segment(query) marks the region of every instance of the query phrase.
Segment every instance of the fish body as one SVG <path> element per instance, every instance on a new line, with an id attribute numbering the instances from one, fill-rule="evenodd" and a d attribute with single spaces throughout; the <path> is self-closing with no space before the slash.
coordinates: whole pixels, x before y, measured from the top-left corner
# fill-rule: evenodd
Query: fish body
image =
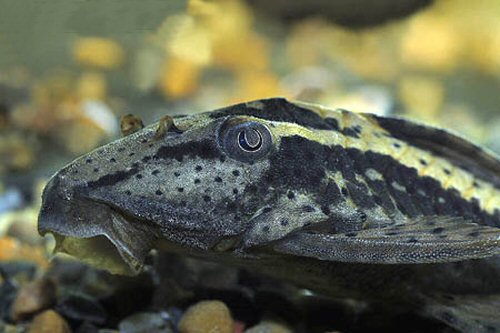
<path id="1" fill-rule="evenodd" d="M 213 111 L 189 116 L 177 116 L 139 130 L 75 160 L 54 175 L 45 189 L 39 221 L 39 232 L 55 234 L 59 249 L 118 273 L 138 272 L 151 248 L 162 249 L 254 269 L 331 296 L 367 299 L 379 302 L 407 304 L 462 331 L 489 331 L 499 329 L 500 323 L 494 314 L 500 307 L 500 161 L 492 154 L 456 135 L 407 120 L 324 108 L 320 106 L 275 98 L 239 104 Z"/>

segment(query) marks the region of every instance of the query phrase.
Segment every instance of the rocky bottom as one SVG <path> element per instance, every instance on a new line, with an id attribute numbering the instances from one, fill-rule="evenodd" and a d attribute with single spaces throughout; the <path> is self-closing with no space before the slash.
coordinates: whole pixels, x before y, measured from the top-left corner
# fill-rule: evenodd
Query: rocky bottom
<path id="1" fill-rule="evenodd" d="M 370 332 L 374 331 L 395 332 L 453 332 L 439 323 L 410 313 L 391 315 L 369 307 L 364 303 L 352 300 L 335 301 L 314 295 L 310 292 L 244 271 L 211 263 L 164 254 L 155 256 L 151 266 L 143 273 L 135 277 L 115 276 L 67 258 L 54 258 L 47 267 L 40 267 L 36 263 L 16 260 L 0 262 L 0 332 L 59 333 L 73 332 L 82 333 L 92 332 L 107 333 L 113 332 L 134 333 L 156 332 L 160 333 L 227 333 L 348 332 Z"/>

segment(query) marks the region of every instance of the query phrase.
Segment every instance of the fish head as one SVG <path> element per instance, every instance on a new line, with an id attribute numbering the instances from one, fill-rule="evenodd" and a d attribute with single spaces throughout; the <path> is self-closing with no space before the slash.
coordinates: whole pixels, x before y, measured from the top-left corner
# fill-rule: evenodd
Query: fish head
<path id="1" fill-rule="evenodd" d="M 271 158 L 278 151 L 282 134 L 276 127 L 277 122 L 258 116 L 258 106 L 239 105 L 199 115 L 173 117 L 175 130 L 169 130 L 158 137 L 158 124 L 154 124 L 95 150 L 77 159 L 57 172 L 49 181 L 43 193 L 43 202 L 39 217 L 40 234 L 51 233 L 56 237 L 58 251 L 66 252 L 115 273 L 134 273 L 140 270 L 148 252 L 161 243 L 187 251 L 209 254 L 232 251 L 241 253 L 250 243 L 244 238 L 256 233 L 251 227 L 256 215 L 276 195 L 287 199 L 286 183 L 278 193 L 280 173 L 271 173 Z M 274 185 L 265 178 L 273 177 Z M 284 100 L 278 100 L 282 109 Z"/>

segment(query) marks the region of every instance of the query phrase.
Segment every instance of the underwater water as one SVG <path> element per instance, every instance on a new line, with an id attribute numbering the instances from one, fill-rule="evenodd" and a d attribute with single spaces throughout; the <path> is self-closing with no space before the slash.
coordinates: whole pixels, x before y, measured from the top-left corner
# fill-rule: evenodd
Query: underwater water
<path id="1" fill-rule="evenodd" d="M 446 323 L 411 310 L 395 313 L 382 304 L 370 305 L 363 297 L 334 299 L 278 278 L 263 276 L 254 271 L 155 250 L 147 256 L 145 269 L 136 277 L 114 275 L 64 254 L 52 255 L 56 243 L 52 235 L 40 236 L 37 227 L 42 191 L 52 175 L 74 159 L 122 136 L 124 123 L 119 120 L 130 113 L 136 116 L 131 132 L 165 117 L 182 114 L 193 115 L 238 103 L 276 97 L 319 104 L 329 108 L 387 116 L 401 116 L 451 131 L 500 155 L 500 5 L 496 0 L 468 1 L 402 1 L 399 7 L 388 0 L 375 4 L 365 1 L 266 2 L 257 0 L 93 1 L 0 1 L 0 332 L 216 332 L 355 332 L 366 332 L 379 329 L 391 332 L 454 332 Z"/>

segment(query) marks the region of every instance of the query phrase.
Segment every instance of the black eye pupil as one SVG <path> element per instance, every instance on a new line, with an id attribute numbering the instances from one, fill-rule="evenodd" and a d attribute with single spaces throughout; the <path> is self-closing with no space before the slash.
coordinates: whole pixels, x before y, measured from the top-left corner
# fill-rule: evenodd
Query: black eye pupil
<path id="1" fill-rule="evenodd" d="M 246 151 L 253 152 L 258 151 L 262 146 L 263 140 L 262 136 L 259 131 L 258 131 L 254 129 L 247 129 L 239 132 L 238 137 L 238 141 L 239 145 L 242 149 Z"/>
<path id="2" fill-rule="evenodd" d="M 220 124 L 218 135 L 218 142 L 222 151 L 232 159 L 248 163 L 258 161 L 269 154 L 275 147 L 275 142 L 271 130 L 264 123 L 257 121 L 250 121 L 244 118 L 234 117 L 227 120 Z"/>

